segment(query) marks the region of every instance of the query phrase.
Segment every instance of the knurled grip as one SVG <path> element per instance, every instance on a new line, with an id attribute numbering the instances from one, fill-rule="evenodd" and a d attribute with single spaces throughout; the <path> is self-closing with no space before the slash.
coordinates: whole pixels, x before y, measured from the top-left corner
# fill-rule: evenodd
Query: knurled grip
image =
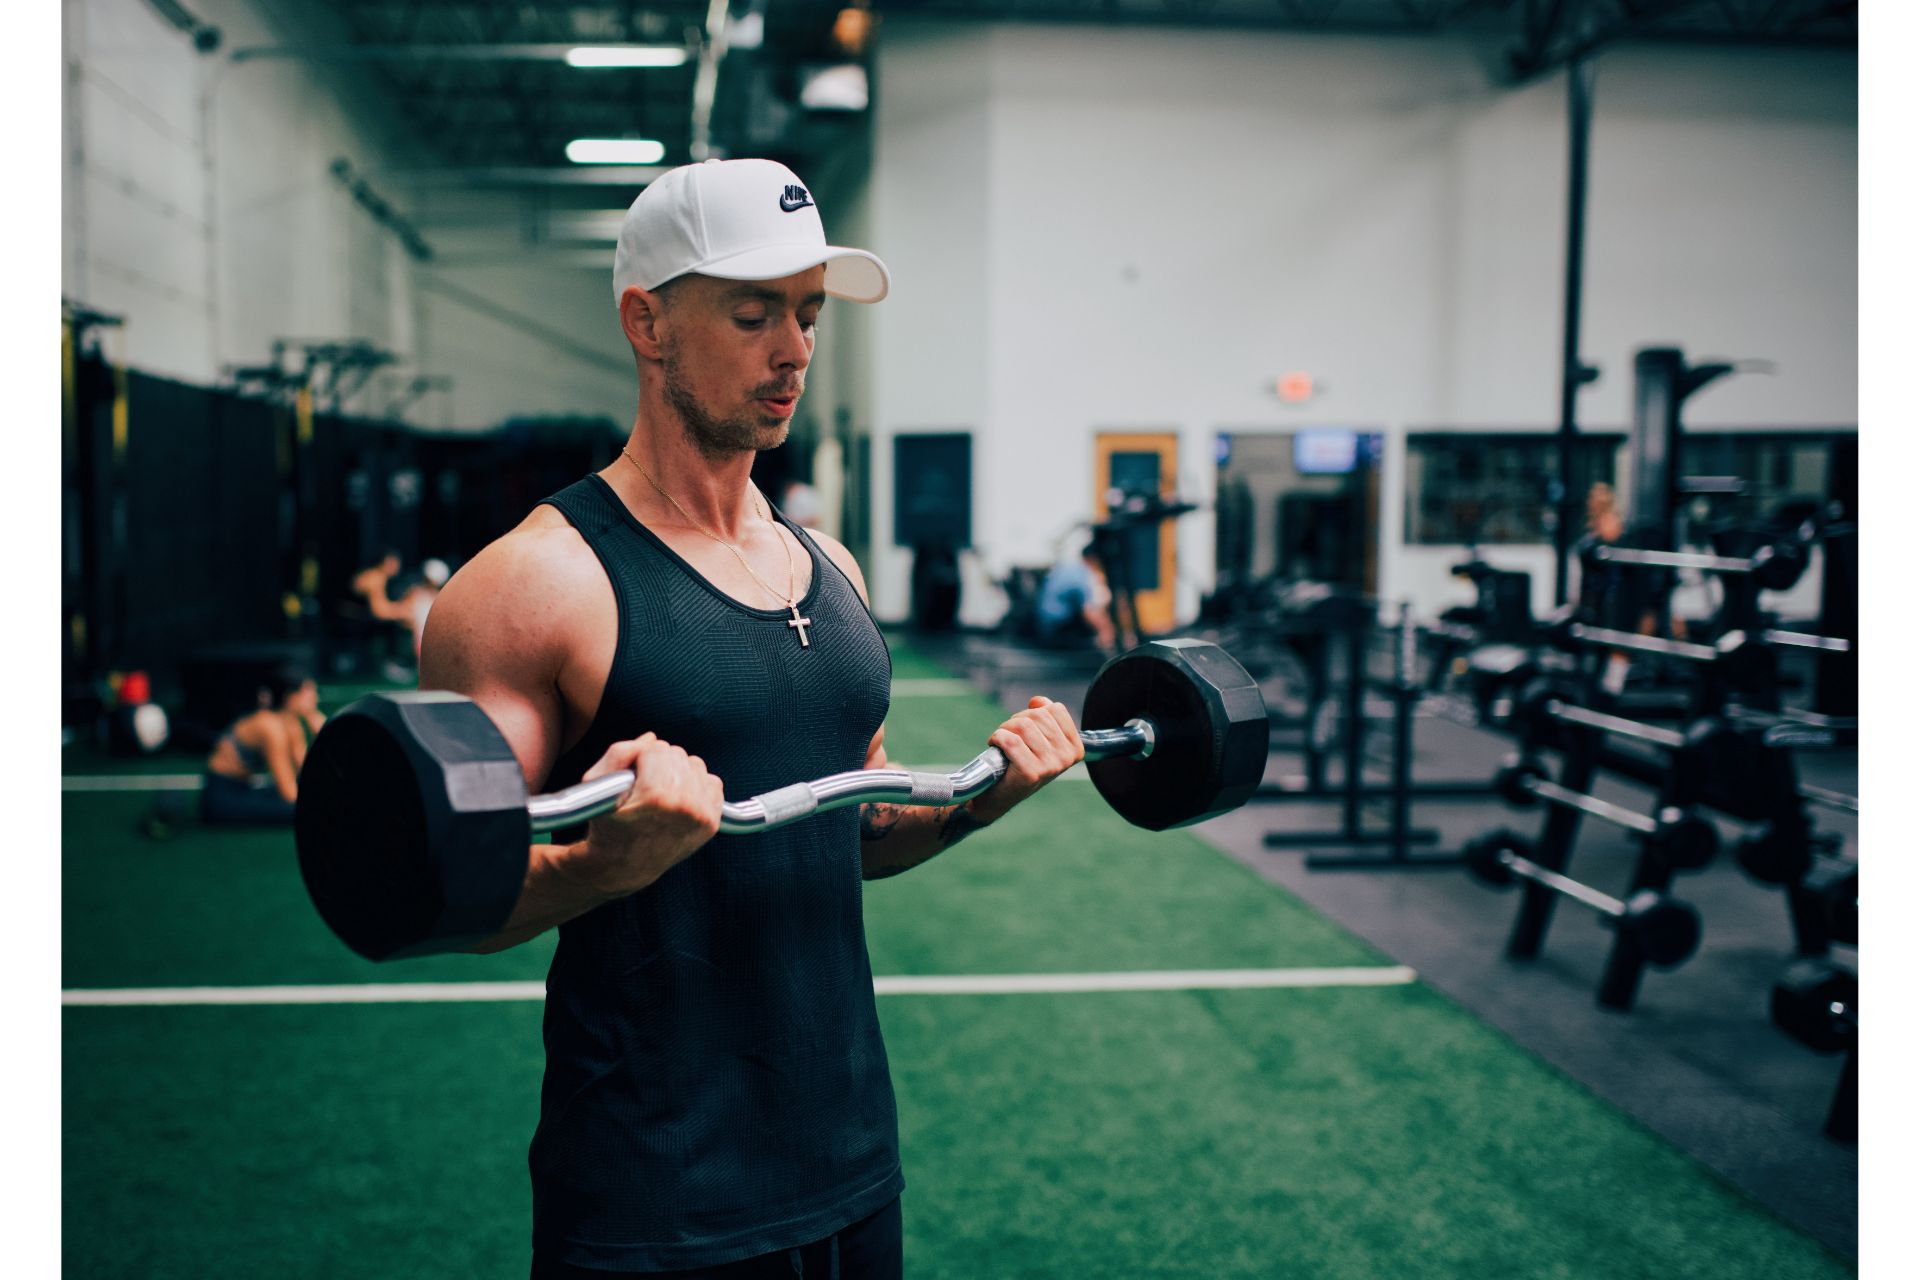
<path id="1" fill-rule="evenodd" d="M 755 797 L 765 813 L 767 825 L 771 826 L 808 814 L 818 807 L 820 801 L 811 783 L 801 782 L 777 789 Z"/>
<path id="2" fill-rule="evenodd" d="M 944 805 L 951 800 L 954 794 L 954 779 L 952 775 L 923 772 L 911 772 L 912 792 L 906 803 L 914 805 Z"/>

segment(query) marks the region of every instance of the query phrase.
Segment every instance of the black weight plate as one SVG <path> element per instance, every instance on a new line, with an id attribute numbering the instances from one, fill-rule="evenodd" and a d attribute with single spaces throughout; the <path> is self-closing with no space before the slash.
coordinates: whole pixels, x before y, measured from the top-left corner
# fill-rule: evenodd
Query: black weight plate
<path id="1" fill-rule="evenodd" d="M 322 918 L 355 952 L 374 960 L 459 950 L 498 931 L 510 915 L 524 882 L 530 835 L 524 783 L 510 748 L 484 713 L 471 701 L 448 694 L 412 693 L 364 697 L 330 719 L 309 750 L 302 774 L 294 831 L 303 879 Z"/>
<path id="2" fill-rule="evenodd" d="M 1154 641 L 1106 663 L 1088 691 L 1080 722 L 1087 729 L 1115 728 L 1136 717 L 1153 722 L 1156 745 L 1146 759 L 1113 758 L 1089 763 L 1089 774 L 1104 800 L 1131 823 L 1152 830 L 1192 824 L 1239 807 L 1259 784 L 1268 752 L 1267 712 L 1256 683 L 1240 665 L 1216 646 L 1195 640 Z"/>

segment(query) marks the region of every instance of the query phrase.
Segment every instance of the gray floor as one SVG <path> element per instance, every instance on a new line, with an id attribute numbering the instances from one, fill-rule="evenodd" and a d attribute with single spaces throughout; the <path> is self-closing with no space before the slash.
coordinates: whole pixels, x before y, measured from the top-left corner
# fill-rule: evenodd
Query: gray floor
<path id="1" fill-rule="evenodd" d="M 1460 870 L 1309 870 L 1302 850 L 1264 848 L 1268 831 L 1333 831 L 1340 811 L 1333 802 L 1257 802 L 1196 829 L 1196 833 L 1422 975 L 1423 980 L 1669 1141 L 1782 1217 L 1849 1258 L 1857 1256 L 1857 1151 L 1828 1141 L 1820 1132 L 1843 1063 L 1797 1045 L 1770 1024 L 1769 989 L 1794 954 L 1784 895 L 1749 879 L 1728 856 L 1676 883 L 1675 894 L 1698 907 L 1706 923 L 1700 952 L 1676 971 L 1646 973 L 1631 1013 L 1600 1008 L 1593 999 L 1611 937 L 1590 912 L 1567 903 L 1558 909 L 1540 959 L 1520 964 L 1503 958 L 1519 895 L 1483 887 Z M 986 638 L 966 636 L 942 646 L 949 665 L 1013 710 L 1036 691 L 1077 706 L 1098 661 L 1023 653 Z M 1415 732 L 1416 777 L 1422 781 L 1487 780 L 1511 742 L 1443 719 L 1422 717 Z M 1416 806 L 1414 822 L 1441 832 L 1437 850 L 1454 850 L 1473 835 L 1502 824 L 1532 836 L 1542 819 L 1487 799 L 1427 801 Z M 1634 848 L 1623 834 L 1588 820 L 1568 871 L 1614 894 L 1625 888 Z M 1802 779 L 1852 794 L 1858 765 L 1850 753 L 1801 757 Z M 1604 783 L 1599 794 L 1646 811 L 1651 795 L 1630 785 Z M 1851 857 L 1857 822 L 1847 815 L 1816 810 L 1820 828 L 1845 833 Z M 1300 772 L 1298 756 L 1278 751 L 1269 763 L 1269 779 Z M 1369 820 L 1384 825 L 1385 805 L 1374 805 Z"/>

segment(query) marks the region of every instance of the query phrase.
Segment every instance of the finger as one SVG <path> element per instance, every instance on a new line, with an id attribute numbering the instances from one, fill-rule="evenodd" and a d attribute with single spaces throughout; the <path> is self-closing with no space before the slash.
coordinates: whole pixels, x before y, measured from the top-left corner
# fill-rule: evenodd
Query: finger
<path id="1" fill-rule="evenodd" d="M 1021 736 L 1008 727 L 1004 725 L 990 737 L 990 742 L 999 749 L 1008 760 L 1008 772 L 1028 781 L 1037 780 L 1044 771 L 1033 750 Z"/>
<path id="2" fill-rule="evenodd" d="M 1075 760 L 1084 758 L 1084 746 L 1072 716 L 1064 704 L 1054 703 L 1047 709 L 1054 723 L 1059 726 L 1067 742 L 1073 747 Z"/>
<path id="3" fill-rule="evenodd" d="M 1045 769 L 1054 761 L 1068 757 L 1069 751 L 1066 743 L 1051 720 L 1040 713 L 1024 712 L 1002 726 L 1021 740 L 1033 754 L 1038 765 Z"/>
<path id="4" fill-rule="evenodd" d="M 1056 713 L 1059 704 L 1051 704 L 1046 707 L 1029 709 L 1015 717 L 1023 736 L 1035 747 L 1037 754 L 1070 763 L 1077 759 L 1079 753 L 1076 738 L 1071 729 L 1071 719 L 1063 721 Z"/>
<path id="5" fill-rule="evenodd" d="M 653 734 L 648 734 L 639 739 L 617 742 L 611 745 L 598 761 L 581 775 L 583 781 L 591 780 L 624 770 L 634 769 L 638 757 L 653 738 Z"/>

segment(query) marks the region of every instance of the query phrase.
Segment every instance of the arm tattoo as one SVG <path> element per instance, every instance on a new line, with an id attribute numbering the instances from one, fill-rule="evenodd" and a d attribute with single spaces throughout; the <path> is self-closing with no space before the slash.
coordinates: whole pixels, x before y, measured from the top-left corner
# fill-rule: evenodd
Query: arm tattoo
<path id="1" fill-rule="evenodd" d="M 860 805 L 861 838 L 863 842 L 884 839 L 898 824 L 904 815 L 902 806 L 873 803 Z"/>
<path id="2" fill-rule="evenodd" d="M 979 822 L 962 807 L 956 807 L 949 810 L 939 822 L 940 841 L 942 849 L 950 848 L 971 833 L 984 828 L 986 824 Z"/>
<path id="3" fill-rule="evenodd" d="M 986 826 L 961 807 L 954 807 L 933 817 L 937 848 L 916 860 L 880 866 L 866 871 L 863 878 L 870 880 L 887 878 L 901 873 L 954 845 L 971 833 Z M 860 807 L 861 836 L 864 843 L 885 839 L 907 814 L 907 806 L 868 803 Z"/>

